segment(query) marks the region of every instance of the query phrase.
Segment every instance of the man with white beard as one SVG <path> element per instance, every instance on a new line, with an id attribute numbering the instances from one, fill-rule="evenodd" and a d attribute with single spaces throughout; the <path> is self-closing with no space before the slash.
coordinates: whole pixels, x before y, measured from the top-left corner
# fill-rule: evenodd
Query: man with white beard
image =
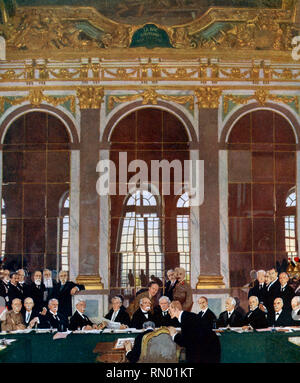
<path id="1" fill-rule="evenodd" d="M 48 304 L 49 300 L 53 298 L 54 296 L 55 287 L 57 283 L 52 277 L 52 273 L 51 270 L 47 269 L 44 269 L 43 274 L 43 282 L 45 286 L 44 298 L 44 302 L 45 308 Z"/>
<path id="2" fill-rule="evenodd" d="M 47 306 L 45 306 L 44 302 L 44 298 L 45 286 L 42 282 L 42 275 L 41 271 L 38 270 L 34 272 L 33 277 L 33 281 L 30 286 L 29 292 L 29 296 L 33 299 L 35 307 L 38 312 L 45 311 Z"/>

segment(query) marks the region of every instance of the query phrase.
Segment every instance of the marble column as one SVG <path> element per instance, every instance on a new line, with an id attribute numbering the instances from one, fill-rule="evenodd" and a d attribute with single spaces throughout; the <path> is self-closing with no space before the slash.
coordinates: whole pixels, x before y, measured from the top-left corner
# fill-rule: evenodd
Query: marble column
<path id="1" fill-rule="evenodd" d="M 204 161 L 204 201 L 200 208 L 200 274 L 198 278 L 197 289 L 218 288 L 223 288 L 225 287 L 221 273 L 220 246 L 220 211 L 219 188 L 219 157 L 218 134 L 218 111 L 217 107 L 200 108 L 199 113 L 199 158 Z"/>
<path id="2" fill-rule="evenodd" d="M 100 121 L 100 106 L 96 107 L 84 104 L 81 108 L 81 126 L 80 149 L 80 190 L 79 209 L 80 213 L 79 230 L 79 265 L 78 263 L 79 275 L 77 278 L 77 283 L 84 283 L 86 290 L 98 290 L 103 288 L 99 271 L 99 224 L 100 220 L 99 197 L 96 190 L 96 186 L 98 175 L 96 171 L 96 167 L 99 160 L 99 143 Z"/>

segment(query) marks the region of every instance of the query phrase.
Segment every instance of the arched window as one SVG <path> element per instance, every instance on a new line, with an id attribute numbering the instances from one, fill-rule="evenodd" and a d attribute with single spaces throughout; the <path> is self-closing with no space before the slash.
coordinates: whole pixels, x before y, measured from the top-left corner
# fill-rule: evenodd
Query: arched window
<path id="1" fill-rule="evenodd" d="M 152 274 L 161 279 L 163 275 L 164 262 L 162 253 L 161 238 L 161 224 L 159 216 L 159 206 L 158 199 L 153 194 L 146 190 L 137 190 L 126 198 L 123 210 L 123 217 L 120 223 L 119 237 L 117 249 L 120 257 L 120 283 L 121 287 L 132 286 L 146 286 Z"/>
<path id="2" fill-rule="evenodd" d="M 5 204 L 3 199 L 2 199 L 1 218 L 1 226 L 0 224 L 1 230 L 1 261 L 3 261 L 5 253 L 6 235 L 7 224 L 6 219 Z"/>
<path id="3" fill-rule="evenodd" d="M 285 222 L 285 241 L 286 251 L 289 259 L 293 260 L 293 257 L 297 256 L 297 252 L 296 229 L 296 214 L 295 210 L 296 204 L 296 192 L 294 188 L 289 192 L 289 193 L 286 199 L 286 207 L 289 211 L 290 209 L 291 215 L 284 216 Z"/>
<path id="4" fill-rule="evenodd" d="M 60 201 L 59 211 L 58 224 L 58 248 L 57 271 L 62 270 L 69 271 L 69 228 L 70 224 L 69 211 L 69 192 L 65 192 Z"/>
<path id="5" fill-rule="evenodd" d="M 177 214 L 176 218 L 177 226 L 177 250 L 179 254 L 179 258 L 180 266 L 186 270 L 186 278 L 189 283 L 190 281 L 190 237 L 189 218 L 190 214 L 189 209 L 190 205 L 189 204 L 189 197 L 187 193 L 184 193 L 178 198 L 176 208 L 177 206 Z"/>

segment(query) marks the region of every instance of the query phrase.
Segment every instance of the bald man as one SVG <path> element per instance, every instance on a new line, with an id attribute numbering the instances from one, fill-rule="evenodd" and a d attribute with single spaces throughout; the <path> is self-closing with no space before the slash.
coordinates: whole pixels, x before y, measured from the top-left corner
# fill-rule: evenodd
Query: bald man
<path id="1" fill-rule="evenodd" d="M 26 328 L 24 322 L 23 317 L 21 313 L 22 306 L 22 302 L 19 298 L 14 298 L 11 304 L 12 310 L 8 311 L 6 314 L 6 319 L 2 322 L 1 327 L 2 331 L 8 331 L 23 330 Z"/>

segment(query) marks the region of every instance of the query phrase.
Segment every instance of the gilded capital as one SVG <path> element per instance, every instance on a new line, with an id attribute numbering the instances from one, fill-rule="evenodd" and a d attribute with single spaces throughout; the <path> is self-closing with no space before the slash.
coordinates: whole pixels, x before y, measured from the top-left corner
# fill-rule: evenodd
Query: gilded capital
<path id="1" fill-rule="evenodd" d="M 100 109 L 101 107 L 101 103 L 103 102 L 104 92 L 104 88 L 102 87 L 97 87 L 90 86 L 86 87 L 79 87 L 77 90 L 77 95 L 79 102 L 80 109 Z"/>
<path id="2" fill-rule="evenodd" d="M 197 103 L 199 108 L 218 108 L 219 104 L 219 99 L 222 93 L 222 90 L 217 88 L 209 87 L 201 87 L 195 90 L 195 95 L 197 98 Z"/>

